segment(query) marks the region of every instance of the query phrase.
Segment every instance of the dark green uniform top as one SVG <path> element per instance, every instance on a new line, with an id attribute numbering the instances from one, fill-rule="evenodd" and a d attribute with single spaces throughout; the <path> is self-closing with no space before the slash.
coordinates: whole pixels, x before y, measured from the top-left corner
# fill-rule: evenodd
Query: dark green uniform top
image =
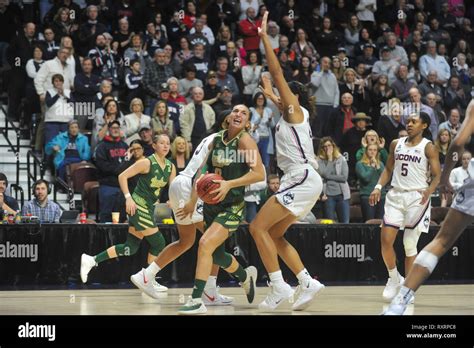
<path id="1" fill-rule="evenodd" d="M 150 162 L 150 169 L 148 173 L 140 175 L 137 185 L 133 193 L 134 201 L 142 206 L 152 207 L 157 201 L 159 199 L 162 188 L 168 184 L 172 170 L 172 163 L 167 159 L 165 159 L 165 166 L 163 170 L 157 160 L 154 154 L 147 158 Z"/>
<path id="2" fill-rule="evenodd" d="M 213 149 L 208 158 L 207 163 L 207 169 L 209 173 L 215 173 L 221 175 L 226 180 L 231 180 L 239 178 L 247 174 L 250 170 L 246 162 L 245 153 L 243 152 L 239 152 L 239 141 L 245 131 L 241 132 L 227 143 L 224 141 L 228 130 L 223 130 L 217 134 L 213 142 Z M 218 204 L 225 205 L 231 203 L 237 203 L 244 200 L 244 196 L 245 186 L 231 189 L 223 201 Z"/>

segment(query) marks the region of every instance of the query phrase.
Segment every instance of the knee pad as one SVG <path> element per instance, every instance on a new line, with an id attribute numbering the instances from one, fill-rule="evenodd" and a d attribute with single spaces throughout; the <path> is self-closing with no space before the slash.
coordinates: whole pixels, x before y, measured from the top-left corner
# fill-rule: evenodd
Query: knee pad
<path id="1" fill-rule="evenodd" d="M 415 256 L 417 253 L 417 245 L 421 232 L 418 231 L 418 227 L 414 229 L 405 229 L 403 238 L 403 242 L 405 251 L 406 258 L 407 257 Z"/>
<path id="2" fill-rule="evenodd" d="M 437 256 L 430 252 L 423 250 L 422 250 L 415 259 L 414 264 L 418 264 L 422 267 L 427 268 L 430 273 L 432 273 L 437 264 L 439 259 Z"/>
<path id="3" fill-rule="evenodd" d="M 141 242 L 141 239 L 138 238 L 130 234 L 128 234 L 126 242 L 123 244 L 119 244 L 115 246 L 117 255 L 122 256 L 129 256 L 133 255 L 137 252 Z"/>
<path id="4" fill-rule="evenodd" d="M 226 269 L 232 264 L 232 256 L 228 253 L 225 252 L 223 245 L 216 249 L 212 256 L 213 256 L 213 263 L 219 265 L 221 268 Z"/>
<path id="5" fill-rule="evenodd" d="M 145 237 L 150 246 L 149 251 L 149 253 L 155 256 L 159 255 L 159 254 L 164 248 L 166 243 L 164 238 L 161 232 L 158 232 L 154 234 L 149 236 Z"/>

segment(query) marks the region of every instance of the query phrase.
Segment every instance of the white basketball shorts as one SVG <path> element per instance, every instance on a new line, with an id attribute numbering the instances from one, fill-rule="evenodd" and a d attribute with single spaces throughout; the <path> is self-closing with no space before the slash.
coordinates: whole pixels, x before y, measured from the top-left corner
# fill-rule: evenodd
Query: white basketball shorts
<path id="1" fill-rule="evenodd" d="M 192 218 L 188 216 L 183 219 L 178 217 L 176 214 L 178 209 L 182 208 L 189 200 L 191 198 L 192 188 L 192 179 L 184 175 L 177 175 L 176 177 L 170 185 L 169 192 L 169 197 L 170 205 L 173 211 L 175 218 L 175 223 L 182 225 L 189 225 L 203 221 L 203 204 L 202 200 L 198 199 Z"/>
<path id="2" fill-rule="evenodd" d="M 322 180 L 319 174 L 311 167 L 306 167 L 308 168 L 294 170 L 287 173 L 281 178 L 281 182 L 279 190 L 275 195 L 277 200 L 281 204 L 297 217 L 305 217 L 311 210 L 319 198 L 323 188 Z"/>
<path id="3" fill-rule="evenodd" d="M 417 191 L 403 191 L 395 189 L 391 189 L 387 194 L 385 199 L 384 214 L 383 221 L 384 225 L 398 229 L 413 229 L 418 228 L 419 232 L 428 233 L 430 225 L 431 200 L 424 205 L 421 205 L 422 194 Z"/>

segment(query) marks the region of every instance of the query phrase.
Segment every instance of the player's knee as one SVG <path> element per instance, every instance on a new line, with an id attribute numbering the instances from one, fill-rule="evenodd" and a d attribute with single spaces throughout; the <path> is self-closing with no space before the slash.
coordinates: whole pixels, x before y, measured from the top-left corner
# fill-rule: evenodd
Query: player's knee
<path id="1" fill-rule="evenodd" d="M 260 226 L 256 223 L 253 221 L 249 226 L 249 231 L 253 238 L 258 238 L 260 235 L 262 230 Z"/>
<path id="2" fill-rule="evenodd" d="M 199 253 L 212 254 L 214 251 L 215 250 L 215 246 L 213 245 L 212 241 L 203 236 L 200 240 L 199 243 Z"/>
<path id="3" fill-rule="evenodd" d="M 406 257 L 411 257 L 417 255 L 417 244 L 419 239 L 419 235 L 417 231 L 415 230 L 405 230 L 403 239 L 403 243 Z"/>
<path id="4" fill-rule="evenodd" d="M 432 273 L 436 266 L 438 262 L 439 258 L 434 254 L 428 251 L 424 250 L 422 250 L 415 259 L 414 264 L 418 264 L 420 266 L 425 268 L 431 273 Z"/>

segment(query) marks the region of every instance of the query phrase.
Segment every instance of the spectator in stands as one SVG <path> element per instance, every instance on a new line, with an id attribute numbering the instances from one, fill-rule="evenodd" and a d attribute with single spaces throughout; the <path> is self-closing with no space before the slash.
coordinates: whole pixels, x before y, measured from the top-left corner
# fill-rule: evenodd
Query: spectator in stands
<path id="1" fill-rule="evenodd" d="M 362 51 L 362 55 L 358 55 L 356 58 L 356 64 L 358 64 L 363 63 L 368 71 L 371 72 L 374 65 L 378 60 L 376 56 L 374 55 L 374 51 L 376 47 L 375 44 L 371 43 L 365 43 L 363 46 Z M 367 29 L 361 29 L 363 30 L 361 31 L 365 30 Z"/>
<path id="2" fill-rule="evenodd" d="M 462 185 L 464 185 L 466 178 L 467 180 L 470 176 L 468 171 L 470 163 L 472 159 L 472 154 L 468 151 L 464 151 L 461 158 L 462 164 L 461 166 L 453 169 L 450 174 L 449 179 L 450 184 L 456 193 Z"/>
<path id="3" fill-rule="evenodd" d="M 370 124 L 371 118 L 364 113 L 359 112 L 351 119 L 354 126 L 345 132 L 342 138 L 341 145 L 341 149 L 343 152 L 348 163 L 349 173 L 348 179 L 351 184 L 354 183 L 356 176 L 355 171 L 356 161 L 356 154 L 359 149 L 368 127 Z"/>
<path id="4" fill-rule="evenodd" d="M 211 29 L 207 24 L 208 20 L 207 14 L 202 13 L 199 17 L 199 18 L 196 22 L 195 27 L 198 22 L 202 25 L 202 33 L 205 37 L 209 43 L 211 49 L 215 42 L 214 32 Z M 196 31 L 197 33 L 197 30 L 194 26 L 189 32 L 190 35 L 193 35 Z"/>
<path id="5" fill-rule="evenodd" d="M 37 40 L 35 38 L 35 24 L 31 23 L 26 23 L 23 28 L 23 31 L 19 31 L 17 36 L 13 38 L 8 48 L 4 48 L 8 54 L 8 62 L 11 68 L 10 76 L 8 86 L 8 117 L 14 120 L 18 120 L 20 115 L 19 110 L 20 103 L 23 95 L 27 76 L 26 71 L 26 65 L 29 60 L 33 58 L 33 47 L 37 44 Z M 9 36 L 10 28 L 5 28 L 1 35 L 5 35 Z M 3 14 L 12 16 L 12 14 L 9 10 L 10 6 L 9 5 Z M 11 23 L 9 18 L 4 22 L 0 22 L 2 26 L 6 23 Z M 2 58 L 0 55 L 0 62 Z"/>
<path id="6" fill-rule="evenodd" d="M 177 104 L 178 105 L 183 105 L 183 106 L 187 104 L 186 99 L 184 96 L 179 93 L 179 81 L 176 77 L 172 77 L 167 80 L 167 84 L 169 89 L 169 97 L 165 99 L 169 102 L 172 102 Z"/>
<path id="7" fill-rule="evenodd" d="M 166 32 L 154 25 L 153 21 L 147 24 L 147 30 L 145 38 L 143 39 L 146 49 L 146 51 L 149 57 L 152 57 L 157 49 L 162 48 L 166 45 L 167 40 L 164 34 Z"/>
<path id="8" fill-rule="evenodd" d="M 190 153 L 189 148 L 185 139 L 181 136 L 177 136 L 174 140 L 171 146 L 171 161 L 175 166 L 177 175 L 186 168 L 189 162 L 190 158 Z"/>
<path id="9" fill-rule="evenodd" d="M 124 51 L 130 46 L 132 38 L 135 34 L 130 27 L 129 19 L 125 17 L 118 19 L 118 29 L 113 33 L 114 41 L 118 41 L 119 45 L 117 49 L 119 56 L 123 56 Z"/>
<path id="10" fill-rule="evenodd" d="M 94 120 L 93 134 L 92 136 L 96 143 L 97 142 L 102 141 L 107 134 L 111 132 L 109 128 L 112 121 L 117 121 L 123 129 L 123 117 L 120 111 L 118 103 L 115 99 L 110 99 L 112 100 L 107 101 L 104 107 L 104 113 L 101 118 L 98 114 Z"/>
<path id="11" fill-rule="evenodd" d="M 15 5 L 10 3 L 7 1 L 1 1 L 0 4 L 0 67 L 7 63 L 7 51 L 11 42 L 14 40 L 17 28 L 19 27 L 20 19 L 18 15 L 15 10 Z"/>
<path id="12" fill-rule="evenodd" d="M 102 34 L 108 30 L 105 25 L 97 20 L 99 14 L 97 6 L 93 5 L 89 5 L 86 10 L 87 21 L 81 24 L 79 28 L 79 49 L 81 56 L 85 56 L 94 46 L 96 41 L 96 37 Z"/>
<path id="13" fill-rule="evenodd" d="M 227 47 L 227 43 L 232 40 L 232 35 L 229 27 L 227 26 L 223 26 L 218 29 L 217 39 L 214 45 L 214 52 L 213 57 L 217 57 L 224 56 L 226 52 Z"/>
<path id="14" fill-rule="evenodd" d="M 173 76 L 176 76 L 181 77 L 182 73 L 182 66 L 179 62 L 178 60 L 173 57 L 173 50 L 171 45 L 170 44 L 166 44 L 163 49 L 165 53 L 165 64 L 170 66 L 173 72 Z"/>
<path id="15" fill-rule="evenodd" d="M 73 98 L 75 103 L 86 103 L 91 106 L 95 104 L 96 100 L 96 94 L 99 92 L 100 80 L 99 76 L 92 74 L 93 66 L 92 60 L 89 58 L 84 58 L 82 62 L 82 71 L 75 76 L 74 81 L 74 87 Z M 93 118 L 93 110 L 96 108 L 90 107 L 85 110 L 91 111 L 89 114 L 79 115 L 76 113 L 75 117 L 79 117 L 81 120 L 79 125 L 81 129 L 85 129 L 86 124 L 88 119 Z"/>
<path id="16" fill-rule="evenodd" d="M 188 39 L 187 37 L 183 37 L 179 39 L 180 49 L 175 52 L 174 58 L 177 59 L 180 64 L 182 64 L 186 61 L 190 59 L 194 56 L 193 50 L 191 50 L 190 44 Z"/>
<path id="17" fill-rule="evenodd" d="M 297 31 L 296 41 L 290 46 L 290 50 L 294 51 L 296 55 L 296 59 L 298 63 L 300 62 L 302 57 L 305 56 L 312 58 L 312 57 L 319 58 L 316 50 L 312 43 L 308 41 L 308 37 L 304 29 L 300 28 Z"/>
<path id="18" fill-rule="evenodd" d="M 359 41 L 359 34 L 362 27 L 357 16 L 356 15 L 352 15 L 349 20 L 345 29 L 344 30 L 344 36 L 346 44 L 345 47 L 348 52 L 349 56 L 355 56 L 354 47 Z"/>
<path id="19" fill-rule="evenodd" d="M 79 125 L 77 120 L 71 120 L 68 125 L 68 131 L 60 133 L 56 136 L 48 143 L 46 144 L 45 153 L 48 155 L 54 155 L 54 160 L 53 160 L 57 176 L 66 181 L 66 169 L 69 164 L 78 163 L 84 161 L 89 161 L 91 158 L 91 153 L 88 138 L 79 132 Z"/>
<path id="20" fill-rule="evenodd" d="M 78 12 L 72 12 L 66 7 L 60 7 L 57 12 L 51 24 L 50 23 L 51 28 L 54 32 L 54 36 L 58 41 L 64 36 L 70 36 L 74 34 L 74 32 L 78 30 L 78 24 L 73 22 L 77 13 L 78 18 L 81 12 L 78 6 L 77 8 Z M 48 38 L 45 32 L 45 39 L 48 40 Z M 55 55 L 51 56 L 54 58 Z"/>
<path id="21" fill-rule="evenodd" d="M 142 100 L 138 98 L 134 98 L 130 104 L 130 113 L 124 117 L 124 123 L 126 142 L 129 143 L 134 140 L 139 138 L 138 132 L 143 125 L 150 125 L 151 120 L 150 116 L 143 114 L 144 108 Z"/>
<path id="22" fill-rule="evenodd" d="M 261 190 L 259 194 L 260 196 L 260 202 L 257 208 L 257 211 L 265 204 L 267 200 L 279 190 L 280 186 L 280 179 L 278 175 L 279 174 L 271 174 L 267 176 L 267 187 L 263 190 Z"/>
<path id="23" fill-rule="evenodd" d="M 244 85 L 243 93 L 245 102 L 249 105 L 252 98 L 253 91 L 257 88 L 260 76 L 262 70 L 262 66 L 260 65 L 257 52 L 249 52 L 248 58 L 249 64 L 242 67 L 242 78 Z"/>
<path id="24" fill-rule="evenodd" d="M 225 86 L 229 88 L 234 96 L 239 96 L 239 90 L 238 86 L 234 77 L 228 73 L 228 64 L 229 66 L 228 59 L 225 57 L 219 57 L 217 61 L 217 67 L 218 85 L 222 88 Z"/>
<path id="25" fill-rule="evenodd" d="M 179 38 L 187 35 L 187 30 L 186 26 L 183 22 L 181 13 L 177 11 L 175 11 L 168 27 L 168 35 L 170 42 L 176 42 L 180 39 Z"/>
<path id="26" fill-rule="evenodd" d="M 389 33 L 387 39 L 387 47 L 389 48 L 390 52 L 390 59 L 396 60 L 395 61 L 399 64 L 408 64 L 408 57 L 406 52 L 404 48 L 401 46 L 396 45 L 397 41 L 397 36 L 393 33 Z"/>
<path id="27" fill-rule="evenodd" d="M 327 125 L 327 129 L 322 129 L 322 135 L 327 135 L 331 136 L 334 140 L 336 144 L 340 144 L 342 140 L 343 134 L 349 129 L 353 127 L 352 121 L 352 117 L 356 115 L 356 110 L 353 106 L 353 96 L 349 93 L 344 93 L 341 97 L 341 103 L 339 107 L 334 109 L 330 117 L 329 121 Z"/>
<path id="28" fill-rule="evenodd" d="M 383 74 L 387 75 L 389 79 L 389 83 L 392 84 L 396 79 L 396 72 L 400 64 L 395 60 L 391 58 L 390 48 L 388 46 L 384 46 L 381 50 L 381 55 L 380 60 L 375 63 L 372 70 L 372 79 L 375 80 L 379 77 L 379 75 Z"/>
<path id="29" fill-rule="evenodd" d="M 150 63 L 148 67 L 146 68 L 143 80 L 143 85 L 144 89 L 147 94 L 147 98 L 145 112 L 146 114 L 150 114 L 156 102 L 159 97 L 159 92 L 161 84 L 166 82 L 169 78 L 173 76 L 172 68 L 166 65 L 165 53 L 163 49 L 156 49 L 154 56 L 154 61 Z"/>
<path id="30" fill-rule="evenodd" d="M 380 117 L 380 113 L 382 109 L 383 105 L 388 103 L 389 99 L 393 97 L 393 90 L 388 84 L 388 76 L 382 73 L 377 80 L 375 84 L 372 89 L 371 97 L 373 109 L 372 118 L 374 127 L 377 128 Z"/>
<path id="31" fill-rule="evenodd" d="M 417 84 L 421 82 L 422 81 L 421 74 L 419 68 L 419 61 L 418 57 L 417 52 L 413 51 L 409 54 L 408 75 L 408 79 L 410 79 L 414 80 Z"/>
<path id="32" fill-rule="evenodd" d="M 238 86 L 243 86 L 241 68 L 247 64 L 245 60 L 240 54 L 240 51 L 236 47 L 236 43 L 231 41 L 227 42 L 227 48 L 225 57 L 228 59 L 229 66 L 228 67 L 228 73 L 232 75 L 236 81 Z"/>
<path id="33" fill-rule="evenodd" d="M 213 32 L 218 32 L 221 28 L 225 27 L 229 28 L 238 18 L 233 9 L 232 6 L 223 0 L 217 0 L 211 3 L 207 9 L 207 13 L 209 21 L 209 25 Z"/>
<path id="34" fill-rule="evenodd" d="M 292 62 L 290 62 L 289 57 L 291 51 L 289 50 L 279 50 L 278 54 L 277 55 L 280 65 L 281 69 L 282 69 L 285 80 L 290 81 L 293 79 L 293 73 Z"/>
<path id="35" fill-rule="evenodd" d="M 438 124 L 442 124 L 441 123 L 446 121 L 446 116 L 443 110 L 434 93 L 428 93 L 426 97 L 426 104 L 431 108 L 432 108 L 436 118 L 438 120 Z"/>
<path id="36" fill-rule="evenodd" d="M 123 55 L 124 57 L 125 66 L 129 66 L 131 69 L 131 62 L 138 60 L 140 63 L 140 73 L 143 75 L 147 66 L 151 60 L 147 50 L 143 49 L 143 44 L 141 36 L 136 34 L 131 37 L 131 45 L 125 51 Z"/>
<path id="37" fill-rule="evenodd" d="M 416 82 L 412 79 L 408 79 L 408 67 L 406 64 L 402 64 L 398 67 L 396 75 L 397 79 L 390 85 L 393 90 L 394 97 L 398 98 L 402 102 L 408 101 L 409 95 L 409 91 L 412 87 L 416 87 Z"/>
<path id="38" fill-rule="evenodd" d="M 69 122 L 74 118 L 74 108 L 72 104 L 71 90 L 64 87 L 64 77 L 60 74 L 54 74 L 52 80 L 53 88 L 48 89 L 46 92 L 45 102 L 46 106 L 45 114 L 44 137 L 44 141 L 45 145 L 49 143 L 59 133 L 67 131 Z"/>
<path id="39" fill-rule="evenodd" d="M 421 99 L 426 102 L 426 97 L 428 93 L 432 93 L 436 95 L 437 102 L 441 103 L 442 106 L 443 102 L 443 98 L 444 90 L 440 85 L 436 84 L 437 78 L 437 73 L 435 70 L 431 70 L 428 74 L 427 79 L 421 83 L 418 87 L 419 90 L 423 98 Z"/>
<path id="40" fill-rule="evenodd" d="M 196 21 L 197 17 L 197 11 L 195 2 L 192 0 L 188 0 L 184 3 L 186 3 L 184 14 L 183 22 L 186 26 L 189 31 L 192 28 Z"/>
<path id="41" fill-rule="evenodd" d="M 251 115 L 250 119 L 252 127 L 252 132 L 258 132 L 259 140 L 257 144 L 262 160 L 262 162 L 267 170 L 269 170 L 269 162 L 270 160 L 268 150 L 269 143 L 272 136 L 272 130 L 275 126 L 272 110 L 267 105 L 267 100 L 265 96 L 262 92 L 257 92 L 253 98 L 253 105 L 250 109 Z"/>
<path id="42" fill-rule="evenodd" d="M 20 126 L 27 125 L 29 128 L 33 113 L 34 114 L 41 113 L 41 109 L 40 104 L 39 97 L 36 92 L 34 85 L 34 79 L 41 67 L 44 63 L 43 56 L 43 49 L 39 44 L 33 48 L 33 58 L 29 59 L 26 65 L 26 70 L 28 78 L 25 86 L 25 90 L 26 102 L 25 107 L 24 118 L 20 120 Z"/>
<path id="43" fill-rule="evenodd" d="M 4 173 L 0 173 L 0 211 L 2 215 L 5 210 L 10 214 L 14 214 L 19 210 L 19 206 L 17 201 L 12 197 L 7 195 L 6 191 L 8 187 L 8 180 L 5 174 Z"/>
<path id="44" fill-rule="evenodd" d="M 451 76 L 453 77 L 454 76 L 458 77 L 462 86 L 469 90 L 471 90 L 471 79 L 470 70 L 468 65 L 466 62 L 466 57 L 467 56 L 462 53 L 460 53 L 456 55 L 458 56 L 453 57 L 453 67 L 451 70 Z"/>
<path id="45" fill-rule="evenodd" d="M 443 129 L 438 132 L 438 134 L 437 138 L 434 143 L 434 144 L 439 153 L 439 158 L 442 169 L 443 168 L 450 143 L 451 145 L 452 136 L 448 129 Z"/>
<path id="46" fill-rule="evenodd" d="M 364 111 L 369 112 L 371 103 L 370 102 L 370 97 L 369 92 L 365 86 L 364 80 L 358 78 L 354 69 L 350 68 L 345 70 L 344 77 L 344 83 L 339 86 L 340 95 L 344 95 L 345 93 L 349 93 L 352 95 L 354 108 L 358 111 Z"/>
<path id="47" fill-rule="evenodd" d="M 138 139 L 136 139 L 131 142 L 126 154 L 124 160 L 121 164 L 118 170 L 118 174 L 120 174 L 130 167 L 135 163 L 141 160 L 146 159 L 143 146 L 142 141 Z M 130 192 L 133 192 L 138 182 L 140 176 L 136 175 L 128 179 L 128 187 Z M 123 195 L 119 195 L 121 202 L 120 206 L 125 206 L 125 199 Z"/>
<path id="48" fill-rule="evenodd" d="M 215 122 L 215 113 L 211 106 L 202 102 L 204 97 L 203 89 L 199 87 L 195 87 L 192 93 L 193 101 L 186 106 L 180 120 L 181 133 L 191 147 L 191 150 L 195 149 L 211 128 Z"/>
<path id="49" fill-rule="evenodd" d="M 146 157 L 150 156 L 155 152 L 153 146 L 153 132 L 150 127 L 149 125 L 142 125 L 141 129 L 139 131 L 140 140 L 141 140 L 144 151 L 144 153 Z"/>
<path id="50" fill-rule="evenodd" d="M 390 143 L 395 139 L 399 138 L 399 131 L 406 129 L 401 122 L 402 111 L 401 108 L 400 99 L 392 98 L 388 103 L 381 114 L 382 114 L 378 125 L 378 130 L 377 132 L 380 137 L 385 139 L 385 148 L 388 152 Z"/>
<path id="51" fill-rule="evenodd" d="M 185 62 L 186 65 L 191 64 L 195 67 L 196 71 L 196 76 L 201 82 L 205 81 L 206 75 L 209 69 L 209 60 L 205 56 L 205 48 L 203 44 L 198 42 L 193 48 L 193 57 L 186 61 Z"/>
<path id="52" fill-rule="evenodd" d="M 176 135 L 173 122 L 170 118 L 168 109 L 167 102 L 163 100 L 159 100 L 155 105 L 154 110 L 152 114 L 151 124 L 154 134 L 162 134 L 164 133 L 168 135 L 170 139 L 174 139 Z"/>
<path id="53" fill-rule="evenodd" d="M 211 48 L 212 46 L 206 37 L 203 32 L 204 27 L 204 23 L 199 19 L 194 23 L 193 29 L 193 33 L 191 33 L 187 37 L 189 41 L 192 48 L 194 48 L 197 44 L 201 44 L 203 47 L 204 52 L 204 56 L 207 60 L 210 58 Z"/>
<path id="54" fill-rule="evenodd" d="M 325 56 L 332 57 L 337 54 L 337 49 L 341 41 L 341 36 L 336 30 L 332 30 L 332 22 L 329 17 L 325 16 L 323 19 L 323 25 L 322 29 L 313 36 L 313 43 L 320 56 Z"/>
<path id="55" fill-rule="evenodd" d="M 268 35 L 271 45 L 274 50 L 279 48 L 280 46 L 280 42 L 281 36 L 279 32 L 280 32 L 280 28 L 277 23 L 273 21 L 269 21 L 267 27 L 268 25 Z M 261 55 L 265 57 L 265 51 L 262 40 L 259 45 Z"/>
<path id="56" fill-rule="evenodd" d="M 301 83 L 304 85 L 309 85 L 311 82 L 311 77 L 314 70 L 310 58 L 309 58 L 305 56 L 301 58 L 301 62 L 293 74 L 294 76 L 293 80 Z"/>
<path id="57" fill-rule="evenodd" d="M 349 173 L 348 165 L 344 157 L 340 152 L 339 149 L 331 137 L 323 137 L 320 142 L 318 157 L 318 172 L 321 176 L 324 184 L 323 189 L 323 193 L 324 217 L 335 221 L 337 212 L 337 221 L 340 223 L 349 223 L 350 216 L 350 189 L 347 181 Z"/>
<path id="58" fill-rule="evenodd" d="M 438 55 L 436 50 L 437 46 L 436 41 L 429 41 L 427 44 L 427 53 L 421 57 L 419 63 L 419 67 L 421 75 L 426 80 L 430 71 L 437 71 L 437 78 L 436 82 L 438 85 L 442 85 L 446 83 L 450 76 L 450 68 L 444 57 Z"/>
<path id="59" fill-rule="evenodd" d="M 448 46 L 450 46 L 451 42 L 451 37 L 448 31 L 444 30 L 439 27 L 439 22 L 437 18 L 432 18 L 430 22 L 430 30 L 426 33 L 424 37 L 425 41 L 431 41 L 435 42 L 439 44 L 444 44 Z"/>
<path id="60" fill-rule="evenodd" d="M 217 74 L 215 71 L 211 70 L 208 73 L 207 77 L 206 84 L 204 87 L 204 102 L 214 107 L 214 104 L 218 102 L 220 100 L 221 92 L 222 89 L 217 85 L 218 80 L 217 79 Z M 251 98 L 251 94 L 249 97 Z"/>
<path id="61" fill-rule="evenodd" d="M 132 99 L 137 98 L 142 99 L 140 100 L 145 100 L 146 96 L 143 86 L 143 74 L 141 73 L 142 67 L 141 69 L 141 64 L 139 60 L 132 60 L 130 63 L 130 71 L 126 73 L 125 77 L 126 91 L 126 101 L 128 105 Z"/>
<path id="62" fill-rule="evenodd" d="M 405 46 L 408 53 L 415 52 L 420 57 L 424 54 L 426 50 L 425 43 L 422 39 L 422 35 L 420 31 L 418 30 L 414 30 L 410 35 L 407 40 L 407 45 Z"/>
<path id="63" fill-rule="evenodd" d="M 168 109 L 169 117 L 173 123 L 174 129 L 175 134 L 180 134 L 181 132 L 179 122 L 180 116 L 182 113 L 186 104 L 186 99 L 182 96 L 177 93 L 175 95 L 177 99 L 175 100 L 184 100 L 184 102 L 177 103 L 173 101 L 174 99 L 170 97 L 172 92 L 170 86 L 172 86 L 174 92 L 179 86 L 173 82 L 178 80 L 172 76 L 168 81 L 172 83 L 169 86 L 168 83 L 163 83 L 161 86 L 159 97 L 160 95 L 160 100 L 166 101 Z"/>
<path id="64" fill-rule="evenodd" d="M 98 143 L 95 153 L 95 163 L 98 170 L 98 180 L 100 185 L 99 190 L 99 202 L 100 208 L 99 219 L 100 223 L 111 222 L 111 213 L 115 211 L 120 211 L 122 207 L 117 207 L 114 203 L 120 199 L 121 191 L 118 182 L 118 170 L 123 162 L 129 146 L 121 139 L 121 123 L 117 120 L 112 120 L 107 126 L 110 135 L 105 136 L 102 141 Z"/>
<path id="65" fill-rule="evenodd" d="M 216 115 L 225 110 L 232 109 L 233 105 L 233 96 L 232 92 L 229 88 L 228 86 L 224 86 L 221 90 L 218 97 L 216 102 L 212 104 L 212 108 L 214 111 Z"/>
<path id="66" fill-rule="evenodd" d="M 454 108 L 450 110 L 448 120 L 444 122 L 439 125 L 439 131 L 446 129 L 449 130 L 453 138 L 456 136 L 459 131 L 461 126 L 460 117 L 460 112 L 458 109 Z"/>
<path id="67" fill-rule="evenodd" d="M 93 73 L 99 76 L 103 79 L 107 79 L 116 84 L 118 77 L 118 73 L 116 63 L 116 52 L 112 49 L 111 45 L 107 42 L 105 34 L 101 34 L 96 36 L 96 46 L 88 52 L 88 57 L 92 59 L 93 65 L 94 66 Z"/>
<path id="68" fill-rule="evenodd" d="M 356 156 L 356 161 L 360 161 L 365 153 L 367 146 L 376 144 L 378 147 L 378 153 L 381 161 L 384 165 L 388 158 L 388 152 L 385 148 L 385 139 L 380 137 L 375 130 L 368 130 L 365 134 L 361 141 L 362 147 L 357 151 Z"/>
<path id="69" fill-rule="evenodd" d="M 41 44 L 43 48 L 44 55 L 44 59 L 46 60 L 50 60 L 55 58 L 60 47 L 58 43 L 58 41 L 56 41 L 56 37 L 55 33 L 52 28 L 48 27 L 46 27 L 43 31 L 44 40 L 40 41 Z"/>
<path id="70" fill-rule="evenodd" d="M 185 78 L 179 80 L 179 93 L 185 97 L 187 102 L 191 102 L 192 98 L 192 91 L 194 87 L 203 87 L 203 82 L 196 78 L 197 68 L 192 64 L 186 64 L 184 68 L 185 74 Z"/>
<path id="71" fill-rule="evenodd" d="M 444 103 L 446 108 L 450 109 L 456 108 L 460 110 L 463 115 L 471 98 L 471 95 L 467 95 L 459 80 L 459 77 L 455 76 L 451 76 L 449 80 L 444 96 Z"/>
<path id="72" fill-rule="evenodd" d="M 374 26 L 375 22 L 375 18 L 374 14 L 377 10 L 377 1 L 375 0 L 361 0 L 356 7 L 357 15 L 357 16 L 362 24 L 365 28 L 372 29 Z"/>
<path id="73" fill-rule="evenodd" d="M 343 83 L 344 75 L 346 69 L 345 64 L 343 64 L 339 58 L 340 57 L 334 56 L 332 60 L 332 63 L 331 70 L 335 76 L 339 84 L 341 84 Z"/>
<path id="74" fill-rule="evenodd" d="M 420 112 L 424 112 L 428 114 L 430 118 L 431 122 L 429 129 L 431 133 L 432 139 L 436 139 L 438 128 L 439 122 L 434 112 L 430 107 L 426 105 L 421 102 L 421 95 L 418 89 L 414 87 L 409 91 L 411 103 L 404 109 L 404 114 L 402 120 L 402 124 L 406 125 L 406 121 L 410 114 L 414 113 L 419 114 Z"/>
<path id="75" fill-rule="evenodd" d="M 377 183 L 384 169 L 384 163 L 380 160 L 379 147 L 377 144 L 366 145 L 365 150 L 361 159 L 356 163 L 356 172 L 360 187 L 360 197 L 363 220 L 366 221 L 373 219 L 383 219 L 384 208 L 385 191 L 382 191 L 381 199 L 376 205 L 372 206 L 369 203 L 369 197 Z"/>
<path id="76" fill-rule="evenodd" d="M 314 95 L 316 98 L 316 108 L 317 120 L 313 124 L 312 129 L 315 136 L 319 137 L 323 136 L 328 127 L 333 110 L 339 106 L 340 94 L 337 79 L 333 72 L 330 70 L 331 60 L 327 57 L 323 57 L 321 60 L 321 69 L 312 73 L 311 78 L 311 84 L 315 91 Z"/>
<path id="77" fill-rule="evenodd" d="M 40 223 L 59 223 L 61 215 L 61 209 L 59 205 L 53 201 L 48 199 L 48 195 L 50 191 L 50 185 L 45 179 L 40 179 L 35 182 L 33 186 L 33 192 L 34 198 L 24 204 L 21 215 L 25 216 L 29 215 L 34 216 L 38 216 Z"/>
<path id="78" fill-rule="evenodd" d="M 239 32 L 243 35 L 244 41 L 244 46 L 245 50 L 249 51 L 254 50 L 258 50 L 260 43 L 260 38 L 258 34 L 258 29 L 261 25 L 261 20 L 256 18 L 256 11 L 253 7 L 249 7 L 246 12 L 246 18 L 241 20 L 239 23 Z"/>

